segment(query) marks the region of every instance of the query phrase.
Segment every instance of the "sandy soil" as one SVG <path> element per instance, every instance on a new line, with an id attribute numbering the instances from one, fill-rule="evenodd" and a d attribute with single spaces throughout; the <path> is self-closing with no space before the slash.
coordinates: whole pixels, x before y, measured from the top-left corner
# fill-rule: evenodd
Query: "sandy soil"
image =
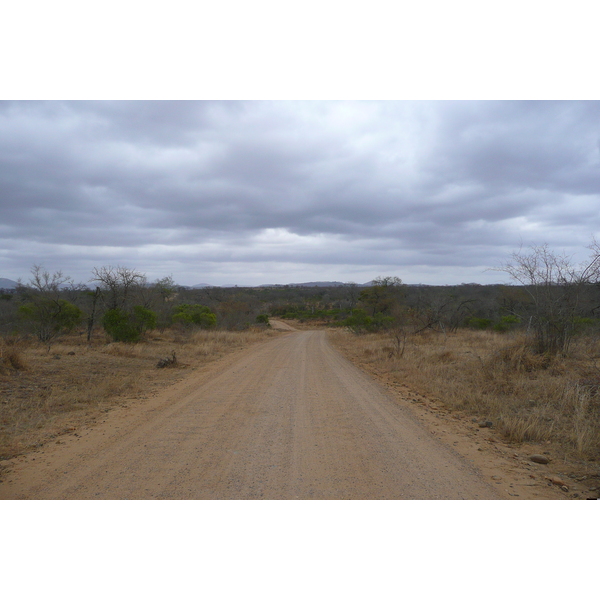
<path id="1" fill-rule="evenodd" d="M 291 331 L 288 325 L 276 322 L 272 324 L 289 332 L 208 365 L 149 400 L 111 411 L 100 424 L 80 430 L 33 453 L 12 460 L 0 491 L 1 499 L 492 499 L 558 496 L 558 492 L 528 478 L 516 492 L 514 482 L 507 480 L 510 465 L 501 466 L 502 460 L 478 462 L 489 470 L 476 469 L 475 445 L 466 434 L 453 439 L 446 420 L 441 427 L 431 407 L 418 413 L 408 390 L 389 390 L 342 357 L 329 343 L 325 331 Z M 495 449 L 485 447 L 486 456 L 493 457 Z"/>

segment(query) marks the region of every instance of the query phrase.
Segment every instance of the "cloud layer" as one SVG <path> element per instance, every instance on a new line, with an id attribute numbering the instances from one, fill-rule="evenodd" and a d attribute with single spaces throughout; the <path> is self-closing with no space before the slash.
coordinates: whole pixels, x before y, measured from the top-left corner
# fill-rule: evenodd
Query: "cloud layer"
<path id="1" fill-rule="evenodd" d="M 84 282 L 95 265 L 122 264 L 144 270 L 151 279 L 170 274 L 181 283 L 254 284 L 322 279 L 365 281 L 379 274 L 397 275 L 407 282 L 448 283 L 498 281 L 498 273 L 485 272 L 521 245 L 544 243 L 579 255 L 600 227 L 600 102 L 285 102 L 161 102 L 35 102 L 0 102 L 0 277 L 26 277 L 31 264 L 43 263 L 48 269 L 61 269 Z"/>

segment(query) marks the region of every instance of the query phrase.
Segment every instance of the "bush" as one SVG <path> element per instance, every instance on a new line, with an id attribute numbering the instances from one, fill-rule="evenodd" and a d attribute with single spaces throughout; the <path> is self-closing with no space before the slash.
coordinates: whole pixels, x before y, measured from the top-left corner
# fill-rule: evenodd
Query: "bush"
<path id="1" fill-rule="evenodd" d="M 497 332 L 502 333 L 506 332 L 514 328 L 514 326 L 520 323 L 520 319 L 513 315 L 502 316 L 498 323 L 494 324 L 493 330 Z"/>
<path id="2" fill-rule="evenodd" d="M 134 306 L 131 314 L 119 308 L 108 310 L 103 317 L 102 322 L 105 331 L 112 337 L 113 341 L 134 343 L 138 341 L 144 331 L 155 328 L 157 319 L 156 313 L 148 309 L 141 306 Z"/>
<path id="3" fill-rule="evenodd" d="M 586 317 L 574 317 L 573 324 L 574 332 L 578 334 L 592 330 L 597 330 L 600 324 L 600 320 L 592 318 Z"/>
<path id="4" fill-rule="evenodd" d="M 38 297 L 32 302 L 25 303 L 19 307 L 18 312 L 20 318 L 24 321 L 28 322 L 33 328 L 39 340 L 43 342 L 48 342 L 55 337 L 63 333 L 68 333 L 80 323 L 83 315 L 82 311 L 78 307 L 71 303 L 61 299 L 57 300 L 45 297 Z"/>
<path id="5" fill-rule="evenodd" d="M 344 320 L 343 324 L 354 331 L 357 332 L 370 329 L 373 323 L 373 319 L 367 315 L 366 311 L 362 309 L 355 309 L 352 315 Z"/>
<path id="6" fill-rule="evenodd" d="M 216 327 L 217 321 L 216 314 L 211 311 L 209 307 L 198 304 L 182 304 L 175 307 L 172 319 L 173 323 L 177 323 L 187 325 L 196 325 L 203 329 L 208 329 Z"/>
<path id="7" fill-rule="evenodd" d="M 472 317 L 467 320 L 467 325 L 472 328 L 482 330 L 488 329 L 492 324 L 492 320 L 485 318 Z"/>
<path id="8" fill-rule="evenodd" d="M 103 317 L 102 324 L 106 332 L 114 341 L 127 342 L 131 343 L 139 341 L 140 334 L 130 319 L 130 315 L 121 309 L 115 308 L 107 311 Z"/>
<path id="9" fill-rule="evenodd" d="M 269 324 L 269 316 L 266 314 L 261 314 L 256 317 L 256 322 L 262 324 Z"/>
<path id="10" fill-rule="evenodd" d="M 142 334 L 145 331 L 155 329 L 157 324 L 157 316 L 155 312 L 142 306 L 133 306 L 133 323 Z"/>

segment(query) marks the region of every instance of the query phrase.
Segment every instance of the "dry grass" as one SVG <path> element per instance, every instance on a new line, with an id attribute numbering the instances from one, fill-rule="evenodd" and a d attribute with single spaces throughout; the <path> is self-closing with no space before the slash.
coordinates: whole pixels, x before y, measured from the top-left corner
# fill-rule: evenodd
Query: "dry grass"
<path id="1" fill-rule="evenodd" d="M 5 340 L 0 339 L 0 376 L 5 375 L 13 371 L 22 371 L 27 370 L 28 364 L 23 355 L 24 343 L 18 340 L 9 338 Z"/>
<path id="2" fill-rule="evenodd" d="M 512 442 L 547 442 L 555 445 L 571 458 L 593 460 L 600 459 L 600 342 L 585 337 L 577 341 L 569 358 L 551 358 L 534 354 L 525 337 L 484 331 L 462 330 L 455 334 L 446 335 L 429 332 L 407 338 L 400 354 L 394 337 L 388 334 L 370 334 L 359 336 L 343 331 L 331 332 L 332 341 L 352 359 L 371 371 L 382 374 L 406 385 L 425 396 L 437 398 L 453 410 L 494 422 L 494 428 Z"/>
<path id="3" fill-rule="evenodd" d="M 5 459 L 42 444 L 49 439 L 72 428 L 80 422 L 92 419 L 112 406 L 147 397 L 151 389 L 174 382 L 185 375 L 186 370 L 214 360 L 226 354 L 277 334 L 269 329 L 256 329 L 240 332 L 216 331 L 177 332 L 173 331 L 154 332 L 139 344 L 109 343 L 99 334 L 91 344 L 86 343 L 84 336 L 72 335 L 48 347 L 31 341 L 19 340 L 0 340 L 0 459 Z M 157 369 L 157 363 L 163 358 L 172 356 L 175 351 L 178 362 L 169 369 Z"/>

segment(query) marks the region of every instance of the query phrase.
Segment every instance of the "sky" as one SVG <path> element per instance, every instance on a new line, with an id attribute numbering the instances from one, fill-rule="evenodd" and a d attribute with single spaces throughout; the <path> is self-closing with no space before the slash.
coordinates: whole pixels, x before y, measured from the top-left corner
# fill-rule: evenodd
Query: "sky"
<path id="1" fill-rule="evenodd" d="M 93 266 L 122 265 L 144 272 L 150 281 L 170 275 L 180 284 L 245 285 L 331 280 L 362 283 L 381 275 L 397 276 L 407 283 L 445 284 L 506 282 L 506 274 L 488 270 L 501 266 L 515 249 L 545 243 L 582 261 L 592 237 L 600 232 L 600 102 L 586 101 L 0 101 L 0 277 L 27 279 L 32 265 L 41 264 L 50 271 L 60 270 L 82 283 L 90 279 Z"/>

